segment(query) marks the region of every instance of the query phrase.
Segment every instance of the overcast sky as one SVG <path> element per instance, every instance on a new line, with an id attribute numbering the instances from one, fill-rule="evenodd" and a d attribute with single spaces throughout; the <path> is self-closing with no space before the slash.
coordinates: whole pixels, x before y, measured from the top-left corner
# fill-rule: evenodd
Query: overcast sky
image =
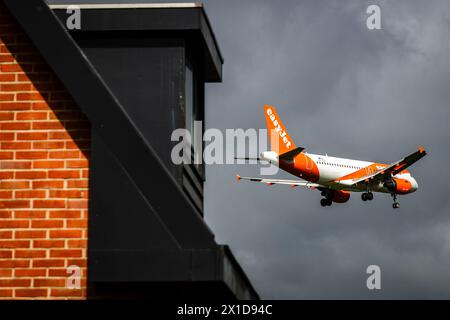
<path id="1" fill-rule="evenodd" d="M 450 119 L 450 1 L 320 1 L 206 0 L 205 7 L 225 59 L 223 83 L 206 85 L 206 127 L 211 128 L 266 128 L 262 108 L 265 103 L 274 104 L 297 146 L 305 146 L 308 152 L 365 160 L 390 163 L 417 149 L 417 144 L 425 145 L 429 155 L 409 169 L 420 184 L 416 194 L 400 197 L 401 209 L 393 211 L 390 195 L 376 194 L 373 202 L 361 202 L 359 194 L 353 194 L 349 202 L 321 208 L 319 192 L 280 186 L 268 186 L 235 181 L 235 174 L 258 176 L 260 171 L 257 165 L 208 166 L 205 188 L 205 215 L 219 242 L 229 244 L 262 298 L 335 298 L 450 298 L 450 214 L 448 198 L 450 143 L 449 125 Z M 366 28 L 366 9 L 369 4 L 380 4 L 382 17 L 382 30 L 372 31 Z M 366 267 L 373 264 L 381 266 L 382 289 L 374 292 L 366 288 Z M 65 2 L 116 2 L 117 1 L 67 1 Z"/>

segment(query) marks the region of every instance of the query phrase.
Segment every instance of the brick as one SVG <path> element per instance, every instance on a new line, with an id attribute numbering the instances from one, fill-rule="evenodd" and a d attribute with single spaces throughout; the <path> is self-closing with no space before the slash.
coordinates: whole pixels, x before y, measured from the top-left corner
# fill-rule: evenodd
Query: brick
<path id="1" fill-rule="evenodd" d="M 4 171 L 0 171 L 0 185 L 1 187 L 1 182 L 2 178 L 4 180 L 12 179 L 14 175 L 14 172 L 12 171 L 7 171 L 9 172 Z"/>
<path id="2" fill-rule="evenodd" d="M 19 101 L 37 101 L 44 100 L 48 95 L 37 92 L 32 92 L 34 93 L 18 93 L 17 96 L 16 100 Z"/>
<path id="3" fill-rule="evenodd" d="M 29 161 L 0 161 L 0 169 L 30 169 L 31 167 L 31 162 Z"/>
<path id="4" fill-rule="evenodd" d="M 31 284 L 31 280 L 27 279 L 0 279 L 0 287 L 29 287 Z"/>
<path id="5" fill-rule="evenodd" d="M 57 238 L 81 238 L 82 234 L 82 231 L 80 230 L 51 230 L 50 233 L 50 238 L 56 239 Z M 1 248 L 1 244 L 0 246 Z"/>
<path id="6" fill-rule="evenodd" d="M 0 90 L 4 92 L 9 92 L 7 91 L 13 92 L 28 91 L 32 90 L 32 85 L 30 84 L 25 84 L 14 83 L 10 84 L 0 84 Z"/>
<path id="7" fill-rule="evenodd" d="M 39 277 L 46 276 L 46 269 L 15 269 L 14 274 L 15 277 Z"/>
<path id="8" fill-rule="evenodd" d="M 0 230 L 0 239 L 11 239 L 12 237 L 12 231 L 6 231 Z"/>
<path id="9" fill-rule="evenodd" d="M 88 201 L 85 199 L 81 200 L 67 200 L 67 208 L 82 209 L 87 209 L 88 207 Z"/>
<path id="10" fill-rule="evenodd" d="M 16 118 L 18 120 L 46 120 L 48 116 L 47 112 L 19 112 L 21 113 L 17 113 Z"/>
<path id="11" fill-rule="evenodd" d="M 33 243 L 33 248 L 62 248 L 66 245 L 65 244 L 64 240 L 34 240 Z"/>
<path id="12" fill-rule="evenodd" d="M 66 165 L 67 168 L 88 168 L 89 166 L 89 161 L 84 159 L 82 160 L 67 160 Z"/>
<path id="13" fill-rule="evenodd" d="M 68 220 L 67 223 L 67 228 L 87 228 L 87 220 L 81 219 L 83 220 Z"/>
<path id="14" fill-rule="evenodd" d="M 30 230 L 26 230 L 28 231 L 16 231 L 15 234 L 15 239 L 28 239 L 45 238 L 46 236 L 46 231 Z"/>
<path id="15" fill-rule="evenodd" d="M 0 189 L 25 189 L 29 188 L 29 184 L 30 185 L 28 181 L 0 181 Z"/>
<path id="16" fill-rule="evenodd" d="M 0 152 L 0 160 L 6 160 L 13 159 L 14 155 L 14 153 L 12 152 Z"/>
<path id="17" fill-rule="evenodd" d="M 36 287 L 65 287 L 66 285 L 66 280 L 64 279 L 50 279 L 46 278 L 48 279 L 34 279 L 33 284 Z"/>
<path id="18" fill-rule="evenodd" d="M 49 277 L 67 277 L 69 275 L 66 268 L 62 269 L 48 269 L 49 273 Z"/>
<path id="19" fill-rule="evenodd" d="M 30 122 L 4 122 L 0 123 L 0 129 L 3 130 L 29 130 L 31 129 L 31 125 Z"/>
<path id="20" fill-rule="evenodd" d="M 27 151 L 19 152 L 20 151 L 16 152 L 16 159 L 46 159 L 48 156 L 48 152 L 44 151 Z"/>
<path id="21" fill-rule="evenodd" d="M 87 260 L 82 258 L 80 259 L 68 259 L 67 261 L 67 265 L 75 265 L 81 268 L 86 267 L 87 265 Z"/>
<path id="22" fill-rule="evenodd" d="M 74 219 L 81 218 L 81 211 L 75 210 L 56 210 L 54 211 L 50 211 L 49 214 L 50 214 L 50 218 L 57 218 L 70 219 Z"/>
<path id="23" fill-rule="evenodd" d="M 51 289 L 50 296 L 53 297 L 82 297 L 83 295 L 83 290 L 79 289 Z"/>
<path id="24" fill-rule="evenodd" d="M 65 261 L 62 259 L 34 259 L 33 261 L 32 259 L 32 264 L 33 268 L 39 268 L 58 267 L 62 267 L 65 265 Z"/>
<path id="25" fill-rule="evenodd" d="M 48 295 L 47 289 L 16 289 L 15 292 L 15 296 L 18 297 L 28 298 L 41 297 L 47 297 Z"/>
<path id="26" fill-rule="evenodd" d="M 0 199 L 12 199 L 12 191 L 6 191 L 0 190 Z M 0 217 L 2 217 L 2 213 L 0 211 Z M 3 217 L 6 217 L 6 215 L 3 215 Z"/>
<path id="27" fill-rule="evenodd" d="M 53 168 L 64 168 L 64 161 L 59 161 L 55 160 L 49 161 L 44 160 L 42 161 L 33 161 L 33 168 L 37 169 L 40 168 L 50 169 Z"/>
<path id="28" fill-rule="evenodd" d="M 65 131 L 61 131 L 59 132 L 50 132 L 49 135 L 49 139 L 59 139 L 57 140 L 71 139 L 71 136 Z"/>
<path id="29" fill-rule="evenodd" d="M 15 178 L 18 179 L 45 179 L 47 176 L 47 172 L 45 171 L 19 171 L 15 173 Z"/>
<path id="30" fill-rule="evenodd" d="M 23 102 L 12 102 L 11 100 L 7 102 L 0 102 L 0 110 L 12 111 L 23 110 L 30 110 L 31 108 L 31 103 Z M 1 99 L 0 97 L 0 101 L 2 101 Z"/>
<path id="31" fill-rule="evenodd" d="M 27 142 L 2 142 L 0 145 L 2 150 L 16 150 L 27 149 L 27 150 L 31 148 L 31 143 Z"/>
<path id="32" fill-rule="evenodd" d="M 14 138 L 15 134 L 12 132 L 8 132 L 4 133 L 0 132 L 0 141 L 10 141 L 14 140 Z"/>
<path id="33" fill-rule="evenodd" d="M 81 154 L 79 151 L 50 151 L 49 154 L 49 158 L 54 159 L 67 159 L 71 158 L 75 159 L 79 159 Z"/>
<path id="34" fill-rule="evenodd" d="M 42 181 L 32 181 L 32 188 L 35 189 L 47 189 L 62 188 L 64 187 L 64 183 L 63 181 L 53 180 L 46 180 Z"/>
<path id="35" fill-rule="evenodd" d="M 33 149 L 64 149 L 65 147 L 65 143 L 62 141 L 47 141 L 43 142 L 34 142 L 33 145 Z"/>
<path id="36" fill-rule="evenodd" d="M 16 257 L 14 258 L 45 258 L 46 256 L 46 251 L 44 250 L 15 250 L 14 256 Z"/>
<path id="37" fill-rule="evenodd" d="M 12 269 L 0 269 L 0 278 L 8 278 L 12 277 Z"/>
<path id="38" fill-rule="evenodd" d="M 32 102 L 31 105 L 31 109 L 34 110 L 49 110 L 51 109 L 47 102 L 45 101 L 41 101 L 39 102 Z M 53 104 L 52 103 L 52 108 L 58 107 Z"/>
<path id="39" fill-rule="evenodd" d="M 50 170 L 48 173 L 48 177 L 51 178 L 55 179 L 62 178 L 60 179 L 78 178 L 80 177 L 80 173 L 79 170 Z"/>
<path id="40" fill-rule="evenodd" d="M 26 200 L 1 200 L 0 203 L 0 209 L 3 208 L 11 209 L 14 208 L 29 208 L 30 206 L 30 201 Z M 1 228 L 2 228 L 1 224 L 0 227 Z"/>
<path id="41" fill-rule="evenodd" d="M 6 229 L 21 228 L 28 228 L 29 226 L 29 221 L 27 220 L 5 220 L 0 223 L 0 228 Z M 27 200 L 26 202 L 28 202 Z"/>
<path id="42" fill-rule="evenodd" d="M 60 130 L 64 129 L 64 127 L 62 123 L 58 121 L 40 121 L 38 122 L 33 122 L 32 127 L 33 130 Z"/>
<path id="43" fill-rule="evenodd" d="M 30 260 L 13 260 L 9 259 L 11 260 L 0 260 L 0 268 L 28 268 L 30 264 Z"/>
<path id="44" fill-rule="evenodd" d="M 0 121 L 9 121 L 14 120 L 14 113 L 10 112 L 0 112 Z"/>
<path id="45" fill-rule="evenodd" d="M 66 204 L 65 201 L 66 200 L 34 200 L 33 203 L 33 207 L 36 208 L 64 208 Z"/>
<path id="46" fill-rule="evenodd" d="M 67 188 L 88 188 L 89 183 L 87 179 L 82 179 L 84 180 L 68 180 L 67 183 Z"/>
<path id="47" fill-rule="evenodd" d="M 87 240 L 79 239 L 75 240 L 68 240 L 68 247 L 71 248 L 87 248 Z"/>
<path id="48" fill-rule="evenodd" d="M 29 248 L 30 244 L 30 241 L 22 240 L 0 240 L 0 248 L 14 248 L 12 249 L 19 248 Z"/>
<path id="49" fill-rule="evenodd" d="M 82 257 L 82 250 L 78 249 L 61 249 L 57 250 L 50 250 L 50 257 L 53 258 L 78 258 Z"/>
<path id="50" fill-rule="evenodd" d="M 11 250 L 0 250 L 0 259 L 8 259 L 12 258 L 13 254 L 13 251 Z"/>
<path id="51" fill-rule="evenodd" d="M 15 81 L 15 75 L 13 74 L 0 74 L 0 82 L 10 82 Z"/>
<path id="52" fill-rule="evenodd" d="M 83 194 L 83 191 L 77 190 L 50 190 L 50 198 L 82 198 Z"/>
<path id="53" fill-rule="evenodd" d="M 0 181 L 0 189 L 25 189 L 29 188 L 29 184 L 30 185 L 28 181 Z"/>
<path id="54" fill-rule="evenodd" d="M 14 99 L 14 94 L 9 94 L 11 93 L 6 94 L 0 93 L 0 101 L 13 101 Z"/>
<path id="55" fill-rule="evenodd" d="M 28 190 L 24 191 L 16 191 L 15 193 L 15 197 L 16 199 L 31 198 L 45 198 L 46 196 L 46 191 L 42 190 Z"/>
<path id="56" fill-rule="evenodd" d="M 61 220 L 33 220 L 31 223 L 31 227 L 34 228 L 44 228 L 48 229 L 53 228 L 61 228 L 64 226 L 64 222 Z"/>
<path id="57" fill-rule="evenodd" d="M 27 132 L 23 133 L 19 132 L 18 134 L 17 132 L 17 140 L 46 140 L 48 137 L 48 133 L 46 132 Z"/>
<path id="58" fill-rule="evenodd" d="M 3 298 L 9 298 L 13 296 L 13 290 L 9 289 L 0 289 L 0 297 Z"/>
<path id="59" fill-rule="evenodd" d="M 29 210 L 24 210 L 18 211 L 20 210 L 15 210 L 14 215 L 16 219 L 28 219 L 45 218 L 46 214 L 46 212 L 45 211 Z"/>

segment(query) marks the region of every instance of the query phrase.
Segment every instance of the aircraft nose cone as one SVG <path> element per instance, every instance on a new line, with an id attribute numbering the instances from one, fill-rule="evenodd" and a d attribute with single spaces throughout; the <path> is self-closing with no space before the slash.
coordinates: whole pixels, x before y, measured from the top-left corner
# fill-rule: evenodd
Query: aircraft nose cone
<path id="1" fill-rule="evenodd" d="M 411 177 L 411 192 L 415 192 L 418 188 L 418 184 L 416 180 L 415 179 Z"/>

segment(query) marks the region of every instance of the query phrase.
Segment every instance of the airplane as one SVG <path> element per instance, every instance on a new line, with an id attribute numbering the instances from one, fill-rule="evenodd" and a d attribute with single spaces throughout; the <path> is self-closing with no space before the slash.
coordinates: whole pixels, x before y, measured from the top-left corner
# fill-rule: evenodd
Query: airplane
<path id="1" fill-rule="evenodd" d="M 361 201 L 369 201 L 373 200 L 375 192 L 392 194 L 393 202 L 392 207 L 397 210 L 400 206 L 396 196 L 414 193 L 418 188 L 418 184 L 407 168 L 422 158 L 427 154 L 423 147 L 419 146 L 417 151 L 398 161 L 388 164 L 333 157 L 326 155 L 311 154 L 304 152 L 305 148 L 296 146 L 282 123 L 273 106 L 265 105 L 264 110 L 271 147 L 271 151 L 262 152 L 258 158 L 240 158 L 247 160 L 265 161 L 303 180 L 284 180 L 235 176 L 238 181 L 244 180 L 272 185 L 279 184 L 294 187 L 300 186 L 321 191 L 322 198 L 320 202 L 322 207 L 330 206 L 334 203 L 344 203 L 350 200 L 350 192 L 361 192 Z"/>

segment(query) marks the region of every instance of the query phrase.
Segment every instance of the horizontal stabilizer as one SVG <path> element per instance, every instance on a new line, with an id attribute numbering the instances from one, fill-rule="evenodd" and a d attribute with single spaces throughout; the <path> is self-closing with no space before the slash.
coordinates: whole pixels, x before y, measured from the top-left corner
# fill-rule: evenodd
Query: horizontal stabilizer
<path id="1" fill-rule="evenodd" d="M 279 159 L 287 161 L 291 161 L 296 156 L 304 150 L 306 148 L 300 147 L 298 147 L 285 153 L 279 156 Z"/>

